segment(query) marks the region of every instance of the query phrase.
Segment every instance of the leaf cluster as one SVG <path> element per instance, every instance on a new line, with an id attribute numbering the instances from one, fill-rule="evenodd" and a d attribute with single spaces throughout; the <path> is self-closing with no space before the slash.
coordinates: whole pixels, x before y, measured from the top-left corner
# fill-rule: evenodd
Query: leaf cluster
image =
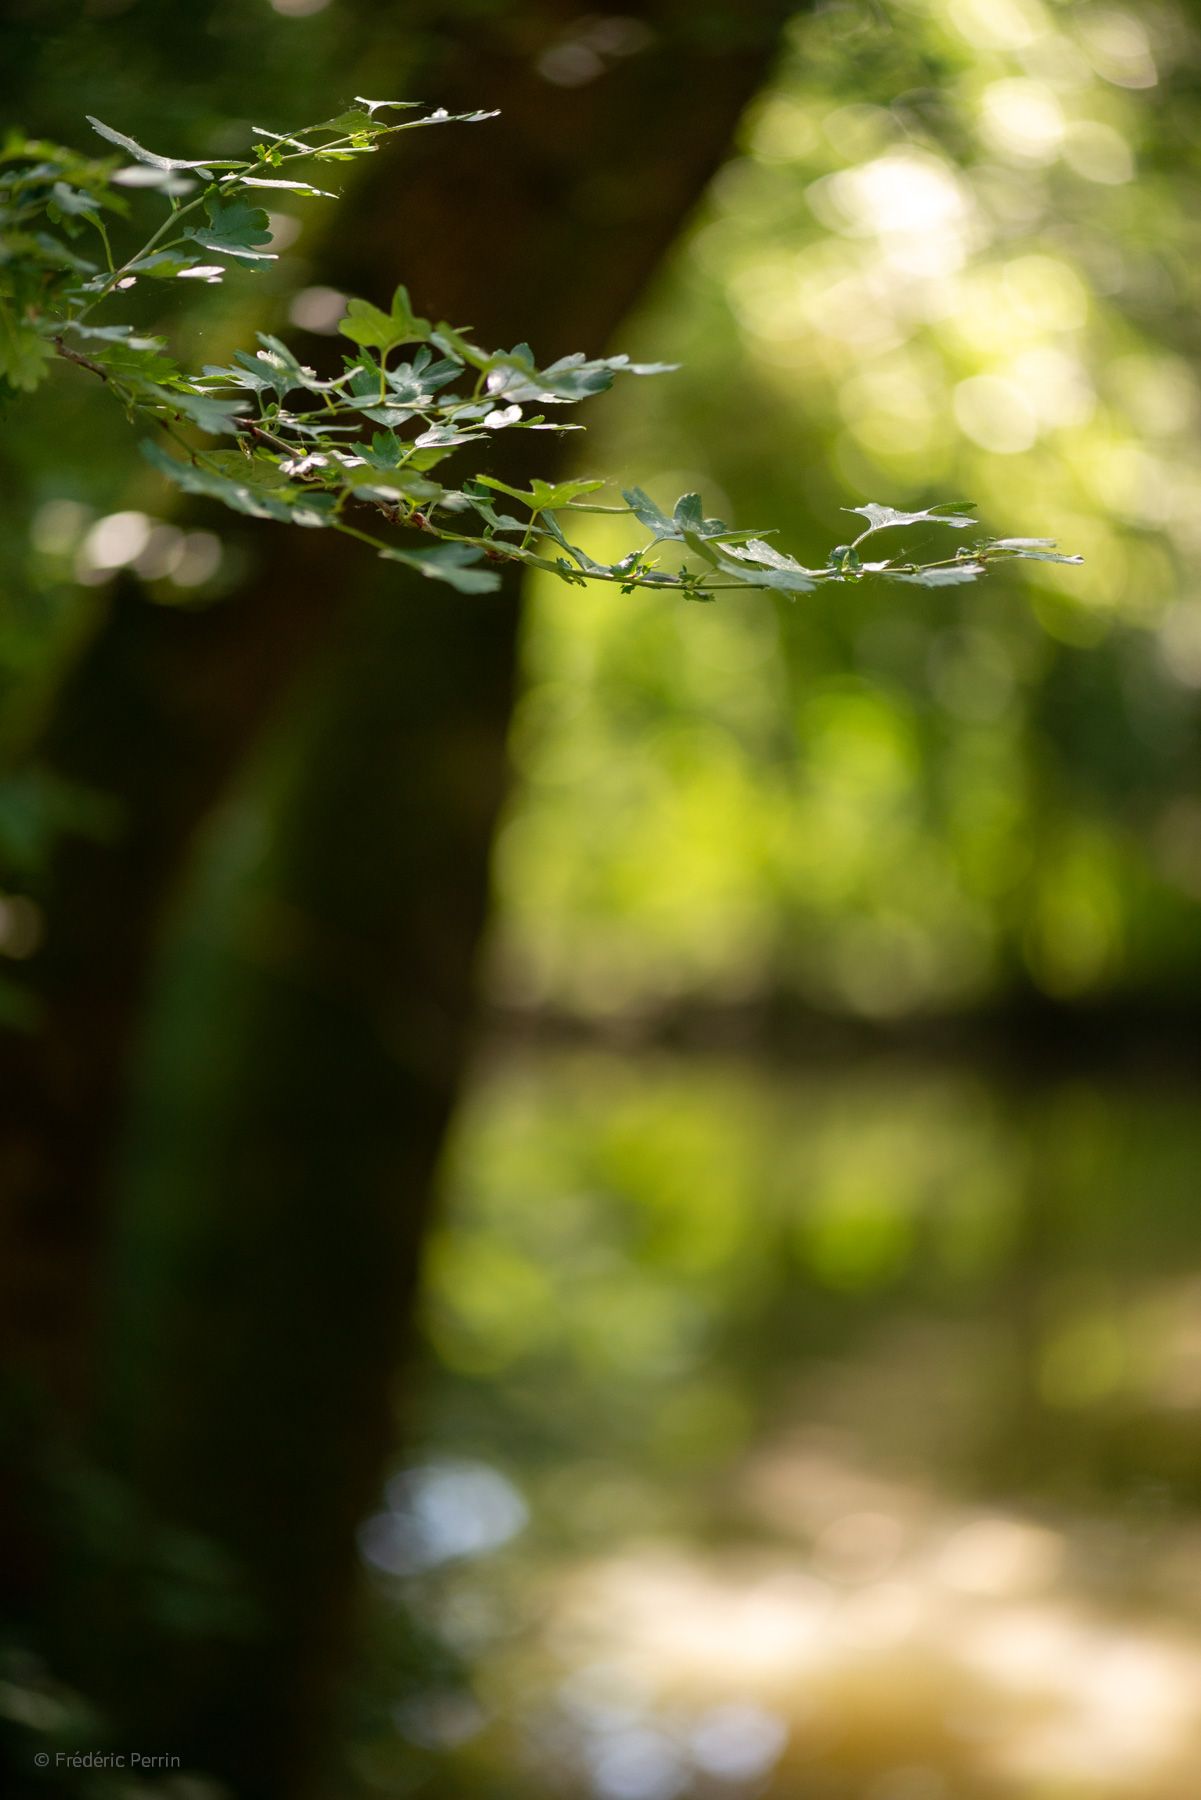
<path id="1" fill-rule="evenodd" d="M 766 531 L 736 530 L 705 514 L 699 494 L 684 494 L 669 516 L 638 486 L 623 490 L 620 504 L 599 504 L 600 480 L 507 484 L 486 472 L 490 447 L 500 433 L 569 430 L 559 412 L 609 388 L 618 375 L 654 376 L 672 367 L 576 353 L 541 366 L 528 343 L 491 351 L 472 341 L 469 328 L 418 316 L 406 287 L 398 286 L 386 310 L 366 299 L 350 298 L 339 329 L 348 346 L 339 374 L 322 378 L 277 337 L 263 335 L 227 365 L 184 371 L 162 341 L 110 316 L 123 294 L 143 280 L 221 282 L 232 268 L 252 272 L 273 260 L 266 192 L 329 198 L 309 177 L 317 169 L 370 154 L 396 132 L 451 121 L 444 110 L 422 114 L 408 102 L 359 99 L 345 112 L 289 135 L 253 126 L 254 146 L 246 157 L 199 160 L 163 156 L 96 118 L 92 128 L 127 158 L 92 159 L 12 133 L 0 149 L 0 380 L 12 390 L 36 388 L 56 355 L 99 376 L 130 413 L 154 427 L 143 453 L 175 486 L 251 516 L 310 529 L 332 529 L 367 542 L 382 556 L 468 593 L 495 588 L 500 565 L 517 563 L 549 570 L 569 582 L 669 588 L 700 602 L 731 589 L 773 590 L 790 596 L 867 576 L 934 585 L 972 581 L 1002 557 L 1064 562 L 1048 539 L 984 538 L 946 558 L 864 560 L 859 549 L 877 533 L 903 526 L 972 527 L 971 513 L 937 507 L 906 513 L 872 502 L 855 509 L 869 524 L 819 568 L 808 568 L 770 543 Z M 622 516 L 642 540 L 614 563 L 600 563 L 574 541 L 575 516 L 599 512 Z M 159 226 L 118 261 L 107 226 L 127 220 L 138 192 L 166 209 Z M 416 536 L 399 544 L 378 533 L 398 526 Z M 493 115 L 473 112 L 456 118 L 473 123 Z"/>

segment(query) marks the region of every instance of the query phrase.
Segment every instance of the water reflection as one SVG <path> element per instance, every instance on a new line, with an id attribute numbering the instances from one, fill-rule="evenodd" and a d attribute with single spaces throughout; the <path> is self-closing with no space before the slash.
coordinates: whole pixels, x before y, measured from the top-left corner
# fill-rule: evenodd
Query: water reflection
<path id="1" fill-rule="evenodd" d="M 457 1558 L 478 1555 L 504 1544 L 527 1524 L 527 1509 L 518 1491 L 497 1471 L 482 1464 L 458 1461 L 429 1464 L 401 1472 L 387 1484 L 388 1510 L 367 1520 L 359 1532 L 360 1552 L 367 1563 L 387 1575 L 409 1575 Z"/>
<path id="2" fill-rule="evenodd" d="M 393 1634 L 420 1629 L 445 1660 L 390 1693 L 371 1765 L 375 1791 L 649 1800 L 753 1794 L 772 1800 L 1180 1800 L 1201 1761 L 1201 1231 L 1194 1204 L 1201 1125 L 1192 1091 L 1168 1083 L 1007 1080 L 890 1060 L 831 1075 L 732 1063 L 558 1052 L 483 1068 L 448 1167 L 449 1208 L 428 1265 L 425 1460 L 397 1479 L 362 1539 Z"/>

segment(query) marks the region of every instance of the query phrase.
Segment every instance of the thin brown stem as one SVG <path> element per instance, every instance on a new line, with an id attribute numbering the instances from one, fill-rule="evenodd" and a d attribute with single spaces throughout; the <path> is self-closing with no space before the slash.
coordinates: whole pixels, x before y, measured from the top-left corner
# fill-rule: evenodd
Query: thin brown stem
<path id="1" fill-rule="evenodd" d="M 66 360 L 85 368 L 96 375 L 106 383 L 109 379 L 109 374 L 102 366 L 81 352 L 75 350 L 65 343 L 63 337 L 60 335 L 55 337 L 54 341 L 58 354 Z"/>

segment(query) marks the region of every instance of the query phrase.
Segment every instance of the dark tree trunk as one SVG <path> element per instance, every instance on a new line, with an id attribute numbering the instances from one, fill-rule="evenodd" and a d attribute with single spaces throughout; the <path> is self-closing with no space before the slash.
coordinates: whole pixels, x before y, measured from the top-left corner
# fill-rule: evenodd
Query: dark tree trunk
<path id="1" fill-rule="evenodd" d="M 188 615 L 121 597 L 77 670 L 41 749 L 49 766 L 119 797 L 122 824 L 112 841 L 66 847 L 49 890 L 44 1029 L 5 1068 L 0 1160 L 5 1182 L 5 1302 L 12 1363 L 70 1409 L 95 1408 L 94 1455 L 110 1472 L 66 1481 L 69 1538 L 101 1489 L 122 1526 L 59 1558 L 57 1652 L 123 1731 L 224 1778 L 242 1800 L 298 1794 L 305 1787 L 353 1592 L 353 1523 L 371 1503 L 391 1437 L 396 1373 L 435 1162 L 462 1071 L 514 670 L 516 591 L 466 600 L 403 577 L 342 544 L 267 527 L 253 579 L 219 607 Z M 472 32 L 426 84 L 442 104 L 503 106 L 490 126 L 420 134 L 385 154 L 341 215 L 321 278 L 380 297 L 403 277 L 421 309 L 473 325 L 482 342 L 529 338 L 543 354 L 603 346 L 696 201 L 762 75 L 786 7 L 722 2 L 679 14 L 665 2 L 624 12 L 649 28 L 584 85 L 557 87 L 538 72 L 538 56 L 568 30 L 575 6 L 524 7 Z M 154 962 L 174 894 L 183 892 L 170 949 Z M 112 1625 L 115 1598 L 133 1606 L 127 1630 Z"/>

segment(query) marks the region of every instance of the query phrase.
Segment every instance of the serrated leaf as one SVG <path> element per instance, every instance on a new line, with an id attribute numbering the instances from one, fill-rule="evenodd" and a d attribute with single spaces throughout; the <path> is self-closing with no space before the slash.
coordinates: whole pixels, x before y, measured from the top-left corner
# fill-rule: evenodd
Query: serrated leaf
<path id="1" fill-rule="evenodd" d="M 578 546 L 570 542 L 566 537 L 559 522 L 552 513 L 545 513 L 540 522 L 540 528 L 564 549 L 568 554 L 585 572 L 595 575 L 609 575 L 612 571 L 610 565 L 605 565 L 596 561 Z"/>
<path id="2" fill-rule="evenodd" d="M 224 401 L 208 396 L 183 390 L 173 390 L 157 387 L 148 391 L 163 404 L 186 417 L 203 430 L 214 435 L 223 435 L 237 429 L 237 416 L 247 411 L 247 402 L 240 400 Z"/>
<path id="3" fill-rule="evenodd" d="M 369 446 L 360 444 L 357 448 L 364 462 L 371 468 L 384 471 L 396 469 L 402 461 L 405 447 L 393 432 L 375 432 Z"/>
<path id="4" fill-rule="evenodd" d="M 92 115 L 85 115 L 88 122 L 100 136 L 124 149 L 139 162 L 163 171 L 170 171 L 194 169 L 207 177 L 211 177 L 213 168 L 227 166 L 224 162 L 215 164 L 208 160 L 191 160 L 166 157 L 147 149 L 131 137 L 107 125 Z"/>
<path id="5" fill-rule="evenodd" d="M 429 336 L 430 341 L 445 354 L 454 358 L 462 363 L 482 371 L 488 370 L 494 360 L 488 353 L 470 342 L 462 333 L 470 327 L 456 328 L 452 326 L 441 320 Z"/>
<path id="6" fill-rule="evenodd" d="M 308 197 L 324 197 L 334 199 L 339 197 L 332 192 L 320 189 L 310 183 L 295 179 L 278 179 L 240 175 L 236 178 L 237 186 L 258 189 L 269 189 L 284 190 Z"/>
<path id="7" fill-rule="evenodd" d="M 246 450 L 214 448 L 205 450 L 206 463 L 215 467 L 222 474 L 234 481 L 254 488 L 277 492 L 285 483 L 278 462 L 264 450 L 259 449 L 247 454 Z"/>
<path id="8" fill-rule="evenodd" d="M 189 228 L 183 235 L 194 240 L 207 249 L 247 260 L 277 259 L 259 247 L 270 242 L 271 232 L 269 217 L 266 211 L 237 196 L 227 197 L 220 194 L 209 194 L 204 201 L 210 220 L 209 228 Z"/>
<path id="9" fill-rule="evenodd" d="M 179 375 L 177 365 L 165 352 L 164 339 L 134 335 L 131 325 L 89 326 L 71 320 L 64 329 L 87 343 L 89 357 L 113 376 L 149 383 L 158 383 Z"/>
<path id="10" fill-rule="evenodd" d="M 407 409 L 386 406 L 372 407 L 361 404 L 359 408 L 363 417 L 372 422 L 393 429 L 406 423 L 414 417 L 414 413 Z"/>
<path id="11" fill-rule="evenodd" d="M 447 358 L 435 359 L 427 347 L 422 347 L 410 362 L 402 363 L 384 372 L 388 389 L 398 403 L 419 406 L 427 404 L 432 395 L 462 374 L 462 364 Z"/>
<path id="12" fill-rule="evenodd" d="M 872 502 L 867 502 L 860 506 L 841 509 L 867 518 L 872 531 L 924 522 L 934 522 L 962 528 L 979 523 L 973 516 L 928 509 L 907 512 Z"/>
<path id="13" fill-rule="evenodd" d="M 257 333 L 261 350 L 252 358 L 241 352 L 236 353 L 236 360 L 250 371 L 259 373 L 280 399 L 295 388 L 317 391 L 321 388 L 312 370 L 301 365 L 291 351 L 282 341 L 270 334 Z"/>
<path id="14" fill-rule="evenodd" d="M 577 402 L 609 389 L 617 373 L 653 374 L 667 371 L 675 366 L 662 364 L 635 364 L 624 353 L 607 358 L 587 359 L 581 351 L 561 358 L 541 371 L 516 365 L 513 358 L 493 358 L 493 373 L 502 374 L 507 360 L 512 372 L 505 378 L 502 385 L 490 386 L 490 391 L 516 402 L 534 399 L 542 401 Z"/>
<path id="15" fill-rule="evenodd" d="M 232 510 L 254 517 L 311 527 L 325 525 L 331 522 L 326 515 L 334 497 L 314 495 L 301 488 L 291 487 L 281 475 L 277 488 L 268 491 L 253 485 L 249 481 L 176 459 L 151 441 L 142 441 L 141 452 L 148 461 L 183 491 L 217 500 Z"/>
<path id="16" fill-rule="evenodd" d="M 380 550 L 379 555 L 413 569 L 427 578 L 445 583 L 464 593 L 480 593 L 493 591 L 500 586 L 500 574 L 488 569 L 480 569 L 472 566 L 481 559 L 482 552 L 473 546 L 454 544 L 441 544 L 428 548 L 401 550 L 390 547 Z"/>
<path id="17" fill-rule="evenodd" d="M 740 571 L 741 578 L 788 592 L 811 591 L 815 585 L 814 572 L 806 569 L 790 556 L 778 550 L 763 539 L 752 537 L 744 543 L 724 542 L 718 546 L 722 556 L 722 566 L 729 572 L 726 558 L 733 558 L 736 563 L 744 565 Z M 770 579 L 762 568 L 762 564 L 772 572 Z"/>
<path id="18" fill-rule="evenodd" d="M 701 539 L 711 538 L 723 535 L 727 531 L 724 522 L 715 518 L 704 519 L 700 494 L 693 492 L 679 497 L 674 512 L 674 522 L 687 539 L 690 533 Z"/>
<path id="19" fill-rule="evenodd" d="M 375 349 L 385 356 L 389 350 L 409 342 L 423 342 L 431 336 L 431 322 L 414 314 L 407 288 L 400 284 L 395 290 L 390 312 L 386 314 L 366 300 L 352 299 L 348 302 L 347 311 L 338 327 L 339 332 L 364 348 Z"/>
<path id="20" fill-rule="evenodd" d="M 343 477 L 343 483 L 357 491 L 366 490 L 375 495 L 384 495 L 394 503 L 399 497 L 421 506 L 436 505 L 447 491 L 438 483 L 413 470 L 411 463 L 397 469 L 379 469 L 365 461 L 364 467 L 347 471 Z M 364 445 L 356 445 L 356 449 L 363 450 Z"/>
<path id="21" fill-rule="evenodd" d="M 574 480 L 552 485 L 538 478 L 532 478 L 531 487 L 534 510 L 545 512 L 566 506 L 583 495 L 595 492 L 604 487 L 604 480 L 594 479 Z"/>
<path id="22" fill-rule="evenodd" d="M 40 336 L 32 326 L 17 318 L 6 304 L 0 299 L 0 376 L 16 389 L 26 391 L 34 390 L 45 377 L 49 363 L 53 356 L 53 346 Z"/>
<path id="23" fill-rule="evenodd" d="M 891 571 L 886 573 L 885 579 L 932 588 L 962 584 L 972 582 L 985 573 L 985 564 L 965 559 L 952 565 L 907 571 Z"/>
<path id="24" fill-rule="evenodd" d="M 413 442 L 418 450 L 430 448 L 445 449 L 480 439 L 481 434 L 477 432 L 459 430 L 449 425 L 437 425 L 429 428 L 417 436 Z"/>
<path id="25" fill-rule="evenodd" d="M 498 513 L 488 495 L 488 491 L 482 480 L 470 479 L 464 482 L 462 492 L 464 497 L 491 530 L 525 532 L 526 523 L 503 513 Z"/>
<path id="26" fill-rule="evenodd" d="M 1011 538 L 990 540 L 985 549 L 989 552 L 1000 550 L 1008 553 L 1015 558 L 1070 564 L 1082 564 L 1084 559 L 1079 555 L 1068 555 L 1054 551 L 1055 539 Z"/>
<path id="27" fill-rule="evenodd" d="M 319 124 L 304 128 L 307 135 L 320 131 L 329 131 L 341 136 L 353 137 L 357 136 L 374 137 L 384 133 L 390 129 L 385 123 L 375 121 L 370 113 L 364 109 L 355 107 Z"/>
<path id="28" fill-rule="evenodd" d="M 1015 559 L 1030 560 L 1052 563 L 1080 565 L 1084 562 L 1083 556 L 1078 554 L 1074 555 L 1061 554 L 1047 551 L 1025 550 L 1020 550 L 1013 553 Z"/>
<path id="29" fill-rule="evenodd" d="M 476 478 L 480 484 L 490 489 L 507 494 L 510 497 L 521 501 L 528 506 L 533 506 L 533 495 L 532 491 L 521 490 L 495 477 L 488 475 L 481 475 Z"/>
<path id="30" fill-rule="evenodd" d="M 444 108 L 439 108 L 417 120 L 407 122 L 395 129 L 410 129 L 426 125 L 446 123 L 468 123 L 481 122 L 499 116 L 499 109 L 480 110 L 459 114 L 451 114 Z"/>
<path id="31" fill-rule="evenodd" d="M 622 491 L 624 500 L 639 521 L 652 532 L 657 541 L 680 540 L 683 534 L 676 522 L 668 518 L 651 498 L 639 486 Z"/>
<path id="32" fill-rule="evenodd" d="M 354 96 L 356 104 L 366 109 L 370 114 L 382 109 L 399 110 L 420 110 L 422 102 L 389 99 L 375 100 L 362 96 Z"/>

